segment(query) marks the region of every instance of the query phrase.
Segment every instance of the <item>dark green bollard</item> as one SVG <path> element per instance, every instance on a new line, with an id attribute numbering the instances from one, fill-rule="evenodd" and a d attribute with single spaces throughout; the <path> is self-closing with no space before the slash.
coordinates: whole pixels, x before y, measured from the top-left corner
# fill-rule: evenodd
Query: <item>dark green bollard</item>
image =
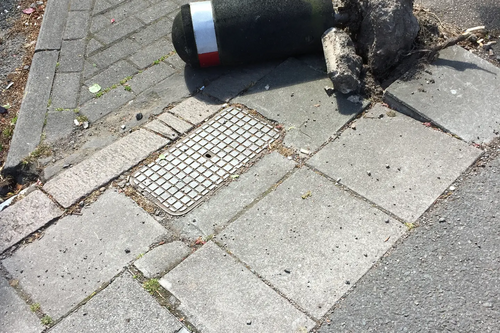
<path id="1" fill-rule="evenodd" d="M 334 26 L 334 12 L 331 0 L 213 0 L 207 1 L 195 2 L 182 6 L 180 12 L 175 18 L 172 29 L 172 37 L 174 46 L 179 56 L 187 63 L 195 67 L 205 67 L 221 65 L 234 65 L 285 57 L 322 50 L 321 37 L 325 30 Z"/>

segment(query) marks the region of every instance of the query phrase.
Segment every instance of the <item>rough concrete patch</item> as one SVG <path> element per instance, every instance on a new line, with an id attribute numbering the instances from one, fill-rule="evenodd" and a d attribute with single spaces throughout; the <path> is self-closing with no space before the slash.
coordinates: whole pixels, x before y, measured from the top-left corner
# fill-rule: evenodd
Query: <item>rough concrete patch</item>
<path id="1" fill-rule="evenodd" d="M 358 91 L 360 87 L 359 77 L 361 72 L 362 62 L 361 57 L 357 55 L 353 42 L 347 33 L 341 30 L 334 28 L 330 28 L 322 37 L 322 41 L 327 67 L 327 72 L 329 77 L 332 81 L 335 89 L 344 94 Z"/>
<path id="2" fill-rule="evenodd" d="M 376 77 L 381 76 L 385 73 L 398 62 L 402 54 L 410 49 L 419 31 L 419 25 L 417 20 L 413 13 L 413 0 L 367 0 L 359 2 L 362 18 L 359 31 L 357 34 L 357 41 L 361 52 L 373 73 Z"/>
<path id="3" fill-rule="evenodd" d="M 181 134 L 182 134 L 189 131 L 193 126 L 185 121 L 167 112 L 162 113 L 157 119 L 165 123 L 175 130 Z"/>

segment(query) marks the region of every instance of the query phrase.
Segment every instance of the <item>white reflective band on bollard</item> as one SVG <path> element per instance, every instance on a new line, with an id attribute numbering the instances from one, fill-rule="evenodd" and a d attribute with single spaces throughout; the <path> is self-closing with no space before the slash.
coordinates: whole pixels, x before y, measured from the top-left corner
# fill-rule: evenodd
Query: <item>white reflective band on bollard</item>
<path id="1" fill-rule="evenodd" d="M 216 34 L 213 18 L 213 14 L 211 1 L 203 1 L 201 2 L 194 2 L 190 3 L 190 9 L 192 22 L 199 61 L 201 67 L 205 67 L 217 65 L 219 64 L 219 58 Z"/>

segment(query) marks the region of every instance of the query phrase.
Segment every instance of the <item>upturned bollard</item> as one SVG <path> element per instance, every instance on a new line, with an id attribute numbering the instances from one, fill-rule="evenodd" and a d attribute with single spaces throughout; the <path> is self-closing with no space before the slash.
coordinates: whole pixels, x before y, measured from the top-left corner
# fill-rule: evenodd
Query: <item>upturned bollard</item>
<path id="1" fill-rule="evenodd" d="M 321 50 L 321 37 L 325 30 L 335 25 L 334 10 L 331 0 L 213 0 L 196 2 L 182 6 L 179 14 L 175 17 L 172 29 L 172 40 L 177 53 L 185 62 L 195 67 L 207 67 L 221 65 L 235 65 L 303 54 Z"/>

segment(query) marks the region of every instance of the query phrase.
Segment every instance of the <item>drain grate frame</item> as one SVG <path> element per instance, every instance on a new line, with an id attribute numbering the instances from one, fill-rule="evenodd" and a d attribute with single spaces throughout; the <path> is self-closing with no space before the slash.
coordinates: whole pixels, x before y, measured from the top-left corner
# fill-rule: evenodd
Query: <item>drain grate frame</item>
<path id="1" fill-rule="evenodd" d="M 172 146 L 163 151 L 155 161 L 144 166 L 134 173 L 130 181 L 133 187 L 168 213 L 175 216 L 184 215 L 196 207 L 219 188 L 231 176 L 239 173 L 280 137 L 280 132 L 272 125 L 260 119 L 239 107 L 227 107 Z"/>

